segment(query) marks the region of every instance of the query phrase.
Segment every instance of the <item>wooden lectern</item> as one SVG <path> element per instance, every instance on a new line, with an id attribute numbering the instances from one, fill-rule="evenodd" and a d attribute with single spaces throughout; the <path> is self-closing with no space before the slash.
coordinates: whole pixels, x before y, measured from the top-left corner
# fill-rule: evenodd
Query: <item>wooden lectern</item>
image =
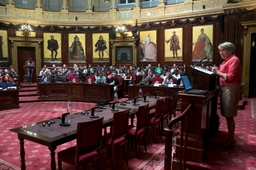
<path id="1" fill-rule="evenodd" d="M 193 87 L 193 88 L 198 89 L 202 89 L 211 91 L 215 89 L 215 88 L 218 83 L 217 79 L 218 80 L 216 75 L 212 73 L 212 72 L 197 66 L 187 66 L 186 69 L 186 73 L 188 76 Z"/>
<path id="2" fill-rule="evenodd" d="M 197 69 L 191 67 L 187 67 L 186 72 L 191 81 L 193 88 L 200 89 L 204 89 L 209 91 L 206 95 L 191 94 L 187 94 L 184 92 L 179 93 L 179 99 L 181 103 L 181 110 L 182 112 L 186 109 L 189 104 L 193 104 L 193 108 L 191 108 L 188 118 L 187 129 L 181 132 L 183 134 L 186 132 L 188 136 L 186 153 L 180 155 L 179 150 L 182 145 L 180 135 L 176 139 L 176 145 L 173 162 L 172 169 L 178 169 L 179 163 L 179 158 L 187 160 L 185 161 L 203 162 L 207 157 L 207 146 L 210 134 L 218 132 L 219 121 L 219 117 L 217 114 L 218 89 L 216 89 L 216 84 L 217 76 L 208 71 Z"/>

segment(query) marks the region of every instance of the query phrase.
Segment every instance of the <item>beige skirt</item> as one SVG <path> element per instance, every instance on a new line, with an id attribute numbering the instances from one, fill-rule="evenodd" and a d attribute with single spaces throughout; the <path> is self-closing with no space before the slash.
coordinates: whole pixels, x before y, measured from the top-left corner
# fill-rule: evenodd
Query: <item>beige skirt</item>
<path id="1" fill-rule="evenodd" d="M 228 86 L 224 87 L 220 87 L 220 99 L 221 111 L 221 115 L 225 117 L 233 117 L 237 116 L 237 108 L 238 102 L 240 98 L 241 94 L 241 90 L 240 86 Z"/>

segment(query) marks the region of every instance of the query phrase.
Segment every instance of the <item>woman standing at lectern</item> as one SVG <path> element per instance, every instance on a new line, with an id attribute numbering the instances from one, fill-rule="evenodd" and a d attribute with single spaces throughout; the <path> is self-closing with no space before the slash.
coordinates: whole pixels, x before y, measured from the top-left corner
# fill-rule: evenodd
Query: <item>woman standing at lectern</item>
<path id="1" fill-rule="evenodd" d="M 240 61 L 236 55 L 235 54 L 235 47 L 233 43 L 229 42 L 223 42 L 225 43 L 221 43 L 218 47 L 221 58 L 224 60 L 223 63 L 221 63 L 219 68 L 215 67 L 212 68 L 213 73 L 219 76 L 220 90 L 220 99 L 221 111 L 221 115 L 225 117 L 226 119 L 228 130 L 228 136 L 227 140 L 223 143 L 222 142 L 222 147 L 226 148 L 230 148 L 234 147 L 236 143 L 234 137 L 235 128 L 235 124 L 234 117 L 237 116 L 237 107 L 239 99 L 241 94 L 240 89 L 240 82 L 241 70 Z"/>

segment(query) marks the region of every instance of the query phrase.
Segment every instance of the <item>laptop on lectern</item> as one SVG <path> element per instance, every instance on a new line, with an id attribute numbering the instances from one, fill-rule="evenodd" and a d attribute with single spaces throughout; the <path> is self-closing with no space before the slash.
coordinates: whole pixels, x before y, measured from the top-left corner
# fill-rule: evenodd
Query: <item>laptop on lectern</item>
<path id="1" fill-rule="evenodd" d="M 191 84 L 187 75 L 182 75 L 181 77 L 183 85 L 185 89 L 185 92 L 189 94 L 198 94 L 202 95 L 207 93 L 208 91 L 209 90 L 194 89 L 193 89 Z"/>

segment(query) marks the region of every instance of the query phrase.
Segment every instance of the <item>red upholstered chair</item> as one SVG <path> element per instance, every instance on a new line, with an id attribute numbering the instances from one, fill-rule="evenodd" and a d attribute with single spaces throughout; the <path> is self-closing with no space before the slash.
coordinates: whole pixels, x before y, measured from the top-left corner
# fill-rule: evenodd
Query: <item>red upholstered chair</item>
<path id="1" fill-rule="evenodd" d="M 91 75 L 87 75 L 85 79 L 85 83 L 90 84 L 94 83 L 95 81 L 95 76 Z"/>
<path id="2" fill-rule="evenodd" d="M 99 169 L 99 165 L 98 161 L 100 149 L 101 148 L 102 136 L 102 128 L 103 118 L 102 118 L 91 121 L 79 123 L 77 125 L 77 133 L 76 146 L 63 150 L 59 152 L 58 153 L 58 164 L 59 170 L 62 170 L 62 162 L 64 162 L 72 165 L 75 166 L 75 169 L 78 170 L 80 166 L 84 166 L 84 170 L 86 168 L 86 164 L 96 161 L 98 169 Z"/>
<path id="3" fill-rule="evenodd" d="M 177 79 L 176 78 L 172 78 L 173 84 L 176 84 L 177 83 Z"/>
<path id="4" fill-rule="evenodd" d="M 73 83 L 79 83 L 79 77 L 77 76 L 72 75 L 71 77 L 70 75 L 70 82 Z"/>
<path id="5" fill-rule="evenodd" d="M 122 88 L 123 78 L 121 76 L 117 75 L 116 77 L 117 77 L 119 84 L 117 86 L 117 91 L 120 98 L 123 94 L 122 93 L 123 89 Z"/>
<path id="6" fill-rule="evenodd" d="M 136 155 L 138 159 L 138 143 L 140 138 L 143 137 L 144 145 L 145 152 L 147 152 L 145 136 L 146 130 L 147 120 L 148 106 L 149 106 L 148 104 L 144 106 L 140 106 L 136 115 L 137 117 L 137 122 L 136 126 L 133 126 L 129 127 L 128 132 L 128 138 L 135 139 L 135 143 Z"/>
<path id="7" fill-rule="evenodd" d="M 152 126 L 153 130 L 153 135 L 154 141 L 156 144 L 155 135 L 155 128 L 157 124 L 159 128 L 159 134 L 161 138 L 161 128 L 160 130 L 161 119 L 163 112 L 163 99 L 158 99 L 156 103 L 155 110 L 155 112 L 149 115 L 148 122 L 148 126 Z"/>
<path id="8" fill-rule="evenodd" d="M 135 73 L 132 73 L 132 80 L 134 85 L 138 83 L 135 81 L 137 81 L 137 77 Z"/>
<path id="9" fill-rule="evenodd" d="M 157 82 L 160 84 L 162 84 L 163 80 L 163 78 L 159 77 L 154 77 L 152 80 L 152 84 L 155 84 Z"/>
<path id="10" fill-rule="evenodd" d="M 113 115 L 113 120 L 111 133 L 109 133 L 103 136 L 103 146 L 108 148 L 108 151 L 110 155 L 111 153 L 112 165 L 112 169 L 114 169 L 115 161 L 115 150 L 120 147 L 123 146 L 125 159 L 127 166 L 128 164 L 128 162 L 126 154 L 126 143 L 128 127 L 129 111 L 131 110 L 126 110 L 124 111 L 118 112 L 114 112 Z"/>

